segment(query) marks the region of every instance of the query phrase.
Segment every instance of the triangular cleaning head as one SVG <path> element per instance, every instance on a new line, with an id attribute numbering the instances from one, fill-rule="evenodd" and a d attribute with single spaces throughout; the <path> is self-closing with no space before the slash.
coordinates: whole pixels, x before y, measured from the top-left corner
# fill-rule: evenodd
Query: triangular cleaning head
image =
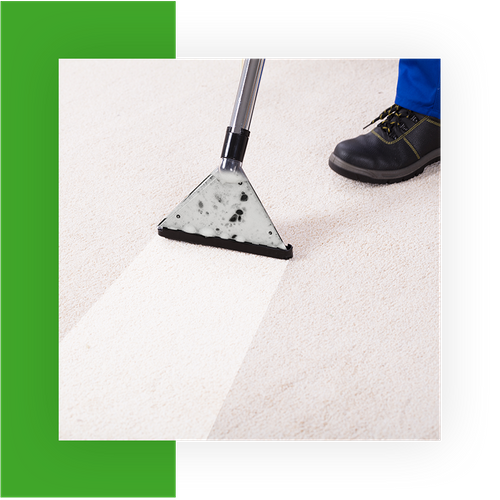
<path id="1" fill-rule="evenodd" d="M 247 177 L 241 168 L 235 171 L 227 171 L 217 168 L 169 215 L 158 225 L 158 233 L 166 238 L 212 246 L 283 259 L 290 259 L 293 255 L 292 245 L 285 245 Z"/>

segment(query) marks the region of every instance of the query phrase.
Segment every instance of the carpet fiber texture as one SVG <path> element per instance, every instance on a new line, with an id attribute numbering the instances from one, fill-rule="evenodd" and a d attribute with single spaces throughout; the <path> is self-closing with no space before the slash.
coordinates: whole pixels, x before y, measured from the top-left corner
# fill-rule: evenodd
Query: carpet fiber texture
<path id="1" fill-rule="evenodd" d="M 328 157 L 338 142 L 365 133 L 362 128 L 394 102 L 398 60 L 268 60 L 265 65 L 243 168 L 286 244 L 294 246 L 294 259 L 285 261 L 163 239 L 156 235 L 156 226 L 217 166 L 240 76 L 241 60 L 60 60 L 60 439 L 369 440 L 440 440 L 440 162 L 430 165 L 420 176 L 396 185 L 369 185 L 343 178 L 328 168 Z"/>

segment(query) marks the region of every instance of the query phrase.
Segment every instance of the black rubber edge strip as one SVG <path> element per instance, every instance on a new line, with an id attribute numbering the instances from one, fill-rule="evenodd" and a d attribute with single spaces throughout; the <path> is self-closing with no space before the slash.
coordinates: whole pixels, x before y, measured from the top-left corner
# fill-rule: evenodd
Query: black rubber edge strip
<path id="1" fill-rule="evenodd" d="M 293 247 L 288 244 L 286 250 L 245 242 L 239 242 L 232 239 L 224 239 L 217 237 L 206 237 L 202 235 L 187 233 L 181 230 L 172 230 L 158 226 L 158 235 L 169 239 L 207 246 L 211 246 L 221 248 L 270 257 L 285 260 L 293 257 Z"/>

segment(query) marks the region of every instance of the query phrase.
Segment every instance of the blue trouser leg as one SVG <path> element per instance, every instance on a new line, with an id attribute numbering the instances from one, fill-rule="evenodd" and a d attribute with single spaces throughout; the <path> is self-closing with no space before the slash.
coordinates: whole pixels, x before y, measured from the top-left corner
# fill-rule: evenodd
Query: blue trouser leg
<path id="1" fill-rule="evenodd" d="M 399 64 L 399 72 L 395 104 L 419 113 L 440 119 L 440 59 L 400 59 Z"/>

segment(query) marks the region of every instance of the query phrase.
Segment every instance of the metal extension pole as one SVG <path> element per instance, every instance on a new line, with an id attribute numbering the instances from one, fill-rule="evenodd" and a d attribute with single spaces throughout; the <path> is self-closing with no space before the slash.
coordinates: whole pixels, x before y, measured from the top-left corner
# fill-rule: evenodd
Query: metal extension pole
<path id="1" fill-rule="evenodd" d="M 230 124 L 233 133 L 240 133 L 241 129 L 249 130 L 260 82 L 265 60 L 263 59 L 245 59 L 237 95 Z"/>
<path id="2" fill-rule="evenodd" d="M 227 129 L 223 148 L 221 156 L 223 159 L 220 169 L 224 170 L 234 170 L 241 166 L 244 156 L 250 133 L 249 129 L 252 117 L 264 65 L 265 59 L 245 59 L 237 94 L 229 127 Z"/>

